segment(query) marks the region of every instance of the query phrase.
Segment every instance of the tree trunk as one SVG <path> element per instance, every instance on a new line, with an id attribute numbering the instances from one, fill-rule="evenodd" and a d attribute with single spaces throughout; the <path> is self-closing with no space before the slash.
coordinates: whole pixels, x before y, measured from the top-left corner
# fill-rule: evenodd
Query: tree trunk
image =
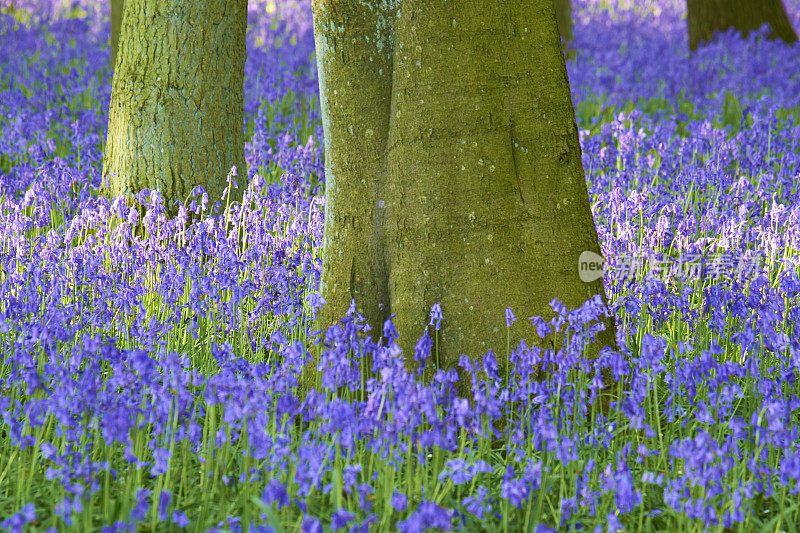
<path id="1" fill-rule="evenodd" d="M 160 190 L 171 214 L 177 211 L 175 201 L 183 203 L 195 186 L 202 185 L 208 191 L 210 206 L 221 199 L 231 167 L 237 166 L 240 185 L 245 175 L 243 118 L 244 114 L 243 78 L 245 58 L 246 0 L 210 0 L 189 2 L 181 0 L 126 0 L 124 6 L 120 40 L 121 44 L 112 85 L 107 142 L 103 170 L 103 179 L 111 195 L 129 194 L 145 188 Z M 241 198 L 241 192 L 233 191 L 231 200 Z"/>
<path id="2" fill-rule="evenodd" d="M 562 39 L 562 45 L 565 51 L 568 48 L 573 39 L 573 27 L 571 11 L 571 5 L 570 0 L 554 0 L 557 21 L 558 25 L 559 33 Z"/>
<path id="3" fill-rule="evenodd" d="M 474 359 L 492 348 L 502 365 L 506 354 L 505 308 L 510 306 L 520 319 L 511 328 L 512 348 L 524 337 L 530 346 L 540 340 L 527 317 L 553 315 L 548 303 L 556 297 L 572 308 L 604 290 L 600 280 L 584 284 L 578 276 L 578 257 L 585 249 L 599 254 L 598 239 L 589 204 L 574 113 L 552 0 L 509 2 L 453 0 L 433 3 L 420 0 L 385 2 L 375 9 L 359 0 L 313 0 L 313 11 L 325 144 L 325 229 L 321 291 L 328 304 L 320 313 L 320 327 L 333 323 L 347 311 L 352 298 L 378 336 L 384 319 L 392 313 L 410 369 L 415 344 L 428 323 L 431 306 L 439 301 L 445 317 L 439 336 L 439 367 L 454 367 L 463 352 Z M 598 345 L 614 345 L 614 320 L 609 320 Z"/>
<path id="4" fill-rule="evenodd" d="M 689 38 L 689 46 L 692 51 L 696 50 L 701 43 L 711 40 L 715 33 L 732 28 L 739 30 L 745 35 L 752 31 L 759 29 L 764 23 L 769 24 L 772 32 L 768 35 L 772 39 L 779 38 L 789 43 L 797 41 L 797 36 L 788 19 L 781 0 L 687 0 L 687 22 Z"/>
<path id="5" fill-rule="evenodd" d="M 110 20 L 111 24 L 110 35 L 110 44 L 111 52 L 110 63 L 113 70 L 115 66 L 118 48 L 120 29 L 122 18 L 122 14 L 124 6 L 124 0 L 110 0 Z"/>

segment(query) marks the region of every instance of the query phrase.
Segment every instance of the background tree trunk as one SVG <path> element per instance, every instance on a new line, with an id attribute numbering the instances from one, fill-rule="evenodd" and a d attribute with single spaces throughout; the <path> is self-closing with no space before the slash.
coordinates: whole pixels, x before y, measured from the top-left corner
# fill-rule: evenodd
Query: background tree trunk
<path id="1" fill-rule="evenodd" d="M 111 24 L 110 33 L 110 44 L 111 52 L 110 63 L 113 70 L 115 66 L 118 48 L 120 29 L 121 25 L 124 0 L 110 0 L 110 20 Z"/>
<path id="2" fill-rule="evenodd" d="M 548 303 L 556 297 L 572 308 L 604 290 L 601 280 L 586 284 L 578 277 L 578 256 L 585 250 L 600 253 L 582 166 L 577 128 L 552 0 L 508 2 L 454 0 L 432 3 L 420 0 L 387 3 L 375 12 L 358 0 L 313 0 L 314 22 L 325 143 L 326 187 L 325 230 L 321 291 L 328 304 L 320 314 L 321 327 L 333 323 L 346 312 L 352 299 L 379 336 L 383 319 L 392 312 L 410 368 L 415 344 L 428 323 L 431 306 L 439 301 L 445 316 L 439 339 L 439 366 L 455 367 L 462 352 L 474 358 L 493 348 L 501 364 L 506 354 L 505 308 L 510 306 L 520 319 L 511 328 L 512 348 L 524 337 L 530 346 L 540 340 L 527 317 L 553 315 Z M 594 348 L 615 343 L 612 319 Z"/>
<path id="3" fill-rule="evenodd" d="M 243 83 L 245 58 L 246 0 L 209 0 L 188 2 L 181 0 L 127 0 L 124 4 L 120 38 L 121 44 L 112 85 L 107 142 L 103 168 L 103 179 L 111 195 L 127 194 L 146 188 L 160 190 L 171 213 L 176 211 L 174 200 L 183 203 L 195 185 L 203 185 L 208 192 L 211 206 L 221 198 L 231 166 L 237 166 L 240 185 L 247 173 L 244 158 L 244 108 Z M 241 187 L 232 193 L 231 199 L 241 198 Z"/>
<path id="4" fill-rule="evenodd" d="M 573 26 L 570 0 L 554 0 L 557 21 L 558 25 L 559 33 L 562 39 L 562 47 L 566 50 L 573 39 Z"/>
<path id="5" fill-rule="evenodd" d="M 711 40 L 715 33 L 732 28 L 739 30 L 745 35 L 767 23 L 771 29 L 770 38 L 775 40 L 779 38 L 787 42 L 797 42 L 797 36 L 788 19 L 781 0 L 687 0 L 687 21 L 690 50 L 696 50 L 701 43 Z"/>

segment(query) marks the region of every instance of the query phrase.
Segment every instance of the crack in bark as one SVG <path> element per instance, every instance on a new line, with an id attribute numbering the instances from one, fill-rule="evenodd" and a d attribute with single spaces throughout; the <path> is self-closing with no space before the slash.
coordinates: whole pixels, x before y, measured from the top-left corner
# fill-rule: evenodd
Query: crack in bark
<path id="1" fill-rule="evenodd" d="M 512 121 L 510 121 L 509 125 L 510 145 L 511 149 L 513 166 L 520 199 L 523 205 L 526 204 L 524 196 L 522 190 L 521 180 L 520 179 L 519 164 L 517 156 L 517 151 L 515 145 L 514 126 Z"/>
<path id="2" fill-rule="evenodd" d="M 377 209 L 377 225 L 379 234 L 377 237 L 380 254 L 375 256 L 380 258 L 381 267 L 380 276 L 381 289 L 379 293 L 383 296 L 382 313 L 379 309 L 379 318 L 380 324 L 375 325 L 382 334 L 383 322 L 391 316 L 391 299 L 390 295 L 391 259 L 390 247 L 386 246 L 386 232 L 382 231 L 384 225 L 390 218 L 391 202 L 386 201 L 385 194 L 386 184 L 391 182 L 390 175 L 391 169 L 388 168 L 387 160 L 391 151 L 400 144 L 399 140 L 391 141 L 394 95 L 394 76 L 395 60 L 394 32 L 397 18 L 397 10 L 390 7 L 391 29 L 391 37 L 390 42 L 391 48 L 386 51 L 388 60 L 387 71 L 384 75 L 388 77 L 388 92 L 386 96 L 389 101 L 385 125 L 385 146 L 383 152 L 377 156 L 376 160 L 381 160 L 381 165 L 384 176 L 378 183 L 378 194 L 376 199 Z"/>
<path id="3" fill-rule="evenodd" d="M 356 265 L 356 260 L 355 255 L 353 255 L 351 261 L 350 275 L 349 292 L 351 297 L 351 301 L 355 299 L 355 296 L 357 292 L 355 289 Z"/>
<path id="4" fill-rule="evenodd" d="M 388 123 L 387 125 L 387 139 L 386 146 L 385 150 L 374 158 L 370 158 L 365 160 L 366 163 L 372 163 L 386 158 L 393 149 L 400 145 L 400 141 L 398 140 L 390 144 L 388 141 L 389 137 L 388 132 L 392 129 Z"/>

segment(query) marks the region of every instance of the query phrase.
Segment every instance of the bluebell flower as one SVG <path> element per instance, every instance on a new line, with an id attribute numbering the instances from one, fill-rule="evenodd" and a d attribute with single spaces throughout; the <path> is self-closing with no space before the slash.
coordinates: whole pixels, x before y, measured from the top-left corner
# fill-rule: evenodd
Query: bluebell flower
<path id="1" fill-rule="evenodd" d="M 501 484 L 501 496 L 514 506 L 520 508 L 522 504 L 529 495 L 529 488 L 526 483 L 518 479 L 515 479 L 515 472 L 512 466 L 509 464 L 505 475 Z"/>
<path id="2" fill-rule="evenodd" d="M 150 468 L 150 473 L 153 477 L 161 475 L 169 470 L 169 462 L 171 455 L 171 451 L 167 448 L 157 448 L 152 452 L 156 463 Z"/>
<path id="3" fill-rule="evenodd" d="M 618 519 L 615 513 L 607 513 L 607 525 L 609 533 L 620 531 L 624 531 L 625 529 Z"/>
<path id="4" fill-rule="evenodd" d="M 359 496 L 359 503 L 362 510 L 366 512 L 370 512 L 372 505 L 372 499 L 371 497 L 374 492 L 373 487 L 368 484 L 362 483 L 355 486 Z"/>
<path id="5" fill-rule="evenodd" d="M 167 509 L 171 502 L 171 491 L 167 490 L 162 490 L 159 495 L 158 511 L 160 520 L 167 520 L 168 516 Z"/>
<path id="6" fill-rule="evenodd" d="M 382 334 L 387 340 L 387 345 L 390 345 L 398 339 L 399 335 L 392 321 L 392 317 L 396 315 L 393 313 L 391 317 L 384 322 Z"/>
<path id="7" fill-rule="evenodd" d="M 370 525 L 379 522 L 377 514 L 369 514 L 362 522 L 357 524 L 353 524 L 350 528 L 349 533 L 370 533 Z"/>
<path id="8" fill-rule="evenodd" d="M 355 514 L 345 509 L 341 508 L 332 514 L 331 519 L 331 529 L 335 531 L 345 527 L 355 518 Z"/>
<path id="9" fill-rule="evenodd" d="M 407 507 L 408 499 L 406 495 L 397 491 L 393 491 L 390 502 L 393 509 L 398 512 L 404 512 Z"/>
<path id="10" fill-rule="evenodd" d="M 511 327 L 512 323 L 517 319 L 514 315 L 511 307 L 507 307 L 505 312 L 507 327 Z"/>
<path id="11" fill-rule="evenodd" d="M 136 496 L 136 503 L 130 513 L 130 521 L 133 522 L 145 520 L 150 507 L 148 499 L 150 495 L 150 490 L 146 489 L 137 489 Z"/>
<path id="12" fill-rule="evenodd" d="M 538 334 L 540 338 L 545 338 L 550 333 L 551 329 L 550 325 L 539 316 L 532 316 L 534 317 L 529 317 Z"/>
<path id="13" fill-rule="evenodd" d="M 438 302 L 431 307 L 430 321 L 428 325 L 433 325 L 438 332 L 440 329 L 440 324 L 444 317 L 443 316 L 441 307 Z"/>
<path id="14" fill-rule="evenodd" d="M 321 524 L 318 519 L 308 515 L 306 515 L 303 520 L 301 526 L 301 533 L 323 533 L 323 529 Z"/>
<path id="15" fill-rule="evenodd" d="M 276 502 L 278 509 L 285 507 L 289 505 L 289 497 L 285 486 L 279 481 L 273 478 L 267 484 L 262 494 L 261 500 L 268 505 Z"/>
<path id="16" fill-rule="evenodd" d="M 642 482 L 654 484 L 659 485 L 663 484 L 664 473 L 659 473 L 657 474 L 653 472 L 649 471 L 645 471 L 642 475 Z"/>
<path id="17" fill-rule="evenodd" d="M 358 475 L 362 470 L 362 466 L 363 465 L 359 464 L 346 465 L 342 471 L 343 481 L 343 489 L 346 494 L 350 495 L 350 488 L 357 483 Z"/>
<path id="18" fill-rule="evenodd" d="M 418 375 L 422 375 L 421 374 L 426 365 L 427 361 L 430 357 L 433 344 L 432 340 L 426 329 L 414 347 L 414 360 L 418 362 L 419 364 L 417 371 Z"/>
<path id="19" fill-rule="evenodd" d="M 25 505 L 16 513 L 10 517 L 0 522 L 0 527 L 1 527 L 12 532 L 22 532 L 24 526 L 36 520 L 37 516 L 34 504 L 30 503 Z"/>
<path id="20" fill-rule="evenodd" d="M 492 509 L 491 500 L 488 496 L 488 490 L 482 485 L 478 487 L 476 496 L 469 496 L 462 499 L 461 503 L 467 511 L 473 514 L 478 518 L 482 520 Z"/>
<path id="21" fill-rule="evenodd" d="M 276 532 L 273 526 L 266 524 L 260 524 L 256 525 L 253 521 L 249 525 L 249 531 L 256 533 L 276 533 Z"/>
<path id="22" fill-rule="evenodd" d="M 433 502 L 424 501 L 419 504 L 418 509 L 405 520 L 396 523 L 397 529 L 403 533 L 421 533 L 427 529 L 432 528 L 437 528 L 443 531 L 450 531 L 452 527 L 453 512 L 446 509 Z"/>
<path id="23" fill-rule="evenodd" d="M 72 524 L 72 520 L 71 516 L 72 512 L 72 505 L 70 500 L 68 497 L 64 497 L 60 502 L 56 504 L 54 512 L 59 517 L 63 519 L 68 526 Z"/>
<path id="24" fill-rule="evenodd" d="M 483 369 L 486 373 L 489 378 L 495 380 L 499 379 L 499 367 L 493 351 L 490 349 L 484 356 L 482 360 L 483 365 Z"/>

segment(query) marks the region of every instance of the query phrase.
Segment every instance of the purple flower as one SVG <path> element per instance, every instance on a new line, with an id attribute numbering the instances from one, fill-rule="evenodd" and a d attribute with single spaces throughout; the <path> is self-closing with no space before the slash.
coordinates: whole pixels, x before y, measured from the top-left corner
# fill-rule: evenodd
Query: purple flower
<path id="1" fill-rule="evenodd" d="M 531 320 L 533 326 L 535 327 L 540 338 L 545 338 L 549 334 L 551 330 L 551 326 L 539 316 L 533 316 L 528 318 Z"/>
<path id="2" fill-rule="evenodd" d="M 608 464 L 607 477 L 603 484 L 604 490 L 614 490 L 615 504 L 621 513 L 629 513 L 637 506 L 641 504 L 642 500 L 641 492 L 635 489 L 630 471 L 625 461 L 619 461 L 617 472 L 612 472 Z"/>
<path id="3" fill-rule="evenodd" d="M 609 533 L 619 531 L 624 531 L 624 527 L 619 521 L 615 513 L 607 513 L 607 521 L 608 529 Z"/>
<path id="4" fill-rule="evenodd" d="M 438 478 L 441 483 L 450 478 L 455 485 L 460 485 L 471 481 L 479 473 L 491 472 L 492 468 L 489 464 L 482 460 L 472 465 L 468 465 L 462 458 L 448 460 L 443 471 L 439 474 Z"/>
<path id="5" fill-rule="evenodd" d="M 137 222 L 139 217 L 139 214 L 135 206 L 132 206 L 129 210 L 127 218 L 127 222 L 132 225 L 136 225 Z"/>
<path id="6" fill-rule="evenodd" d="M 501 496 L 517 508 L 521 507 L 523 501 L 527 498 L 529 491 L 528 486 L 522 481 L 514 478 L 515 472 L 512 466 L 508 465 L 506 474 L 504 476 L 501 485 Z"/>
<path id="7" fill-rule="evenodd" d="M 440 324 L 444 317 L 442 311 L 440 304 L 437 302 L 432 306 L 431 310 L 429 326 L 434 324 L 436 331 L 440 330 Z"/>
<path id="8" fill-rule="evenodd" d="M 251 521 L 249 525 L 249 531 L 256 533 L 276 533 L 274 527 L 270 525 L 261 524 L 257 525 Z"/>
<path id="9" fill-rule="evenodd" d="M 171 451 L 167 448 L 156 448 L 153 452 L 155 463 L 153 467 L 151 467 L 150 472 L 153 477 L 163 474 L 169 470 L 169 460 L 171 456 Z"/>
<path id="10" fill-rule="evenodd" d="M 487 497 L 488 491 L 484 486 L 480 486 L 477 491 L 477 495 L 463 498 L 461 503 L 467 511 L 473 514 L 478 518 L 482 520 L 492 510 L 491 499 Z"/>
<path id="11" fill-rule="evenodd" d="M 433 502 L 423 501 L 415 512 L 410 515 L 406 521 L 397 522 L 396 527 L 403 533 L 420 533 L 429 528 L 437 528 L 444 531 L 449 531 L 452 527 L 451 523 L 454 513 L 444 508 Z"/>
<path id="12" fill-rule="evenodd" d="M 466 354 L 461 354 L 459 358 L 459 362 L 458 363 L 461 368 L 468 372 L 473 372 L 474 370 L 472 362 L 470 358 Z"/>
<path id="13" fill-rule="evenodd" d="M 642 475 L 642 482 L 651 484 L 662 485 L 663 483 L 664 473 L 659 473 L 657 474 L 651 471 L 645 471 Z"/>
<path id="14" fill-rule="evenodd" d="M 418 361 L 419 365 L 417 371 L 419 375 L 426 366 L 426 362 L 430 356 L 431 352 L 431 348 L 433 344 L 431 339 L 426 329 L 415 346 L 414 360 Z"/>
<path id="15" fill-rule="evenodd" d="M 151 504 L 147 501 L 151 491 L 147 489 L 138 489 L 136 493 L 136 503 L 130 513 L 130 521 L 133 522 L 145 520 Z"/>
<path id="16" fill-rule="evenodd" d="M 605 386 L 603 382 L 600 370 L 598 369 L 595 373 L 593 377 L 592 382 L 589 384 L 589 388 L 594 391 L 602 390 Z"/>
<path id="17" fill-rule="evenodd" d="M 704 401 L 700 400 L 697 405 L 697 411 L 695 414 L 695 418 L 699 421 L 706 424 L 713 425 L 715 421 L 709 410 L 707 405 Z"/>
<path id="18" fill-rule="evenodd" d="M 406 495 L 395 490 L 391 497 L 390 503 L 394 510 L 398 512 L 404 512 L 407 507 L 408 499 Z"/>
<path id="19" fill-rule="evenodd" d="M 362 464 L 346 465 L 342 471 L 343 481 L 343 489 L 346 494 L 350 494 L 351 487 L 357 483 L 358 474 L 362 471 Z"/>
<path id="20" fill-rule="evenodd" d="M 359 502 L 361 509 L 367 512 L 371 511 L 372 504 L 372 500 L 368 497 L 373 494 L 374 490 L 372 486 L 365 483 L 356 485 L 355 487 L 359 495 Z"/>
<path id="21" fill-rule="evenodd" d="M 70 501 L 68 497 L 64 497 L 63 500 L 56 504 L 54 511 L 56 515 L 60 517 L 65 521 L 67 525 L 72 525 L 72 520 L 71 516 L 72 512 L 72 506 Z"/>
<path id="22" fill-rule="evenodd" d="M 383 335 L 387 340 L 387 345 L 391 345 L 395 341 L 396 341 L 399 335 L 390 317 L 384 322 L 383 329 Z M 392 316 L 396 316 L 393 313 Z"/>
<path id="23" fill-rule="evenodd" d="M 273 502 L 277 504 L 278 509 L 285 507 L 289 505 L 289 497 L 285 486 L 279 481 L 274 478 L 269 481 L 262 494 L 262 501 L 268 505 L 272 504 Z"/>
<path id="24" fill-rule="evenodd" d="M 337 530 L 343 528 L 355 518 L 355 514 L 342 508 L 340 508 L 332 514 L 331 521 L 331 530 Z"/>
<path id="25" fill-rule="evenodd" d="M 306 515 L 303 520 L 301 526 L 301 533 L 323 533 L 323 529 L 321 524 L 318 519 L 308 515 Z"/>
<path id="26" fill-rule="evenodd" d="M 135 468 L 141 468 L 149 465 L 149 462 L 144 462 L 139 460 L 134 454 L 130 445 L 124 450 L 124 456 L 125 460 L 131 463 L 137 467 Z"/>
<path id="27" fill-rule="evenodd" d="M 13 532 L 22 532 L 24 526 L 34 521 L 37 517 L 34 504 L 29 503 L 23 506 L 17 513 L 6 519 L 0 522 L 0 527 Z"/>
<path id="28" fill-rule="evenodd" d="M 533 491 L 539 488 L 541 481 L 541 477 L 543 465 L 541 461 L 537 461 L 529 460 L 528 464 L 525 469 L 523 477 L 523 481 L 530 486 Z M 585 468 L 586 471 L 591 472 L 593 468 L 593 458 L 590 458 Z"/>
<path id="29" fill-rule="evenodd" d="M 492 349 L 489 349 L 482 359 L 483 369 L 486 373 L 489 378 L 495 380 L 499 379 L 499 367 L 496 358 Z"/>
<path id="30" fill-rule="evenodd" d="M 516 318 L 513 313 L 511 307 L 507 307 L 505 312 L 506 314 L 506 319 L 507 327 L 511 327 L 512 323 L 516 320 Z"/>
<path id="31" fill-rule="evenodd" d="M 172 523 L 178 525 L 178 527 L 184 528 L 190 523 L 185 513 L 180 511 L 175 510 L 172 515 Z"/>
<path id="32" fill-rule="evenodd" d="M 167 520 L 168 518 L 167 508 L 171 502 L 171 492 L 167 490 L 162 490 L 159 496 L 159 504 L 158 511 L 160 520 Z"/>
<path id="33" fill-rule="evenodd" d="M 306 301 L 312 310 L 312 314 L 313 318 L 316 318 L 318 309 L 322 307 L 327 303 L 322 296 L 317 293 L 312 292 L 307 296 Z"/>
<path id="34" fill-rule="evenodd" d="M 350 528 L 349 533 L 370 533 L 370 525 L 378 522 L 378 516 L 375 514 L 370 514 L 359 524 L 355 524 Z"/>

